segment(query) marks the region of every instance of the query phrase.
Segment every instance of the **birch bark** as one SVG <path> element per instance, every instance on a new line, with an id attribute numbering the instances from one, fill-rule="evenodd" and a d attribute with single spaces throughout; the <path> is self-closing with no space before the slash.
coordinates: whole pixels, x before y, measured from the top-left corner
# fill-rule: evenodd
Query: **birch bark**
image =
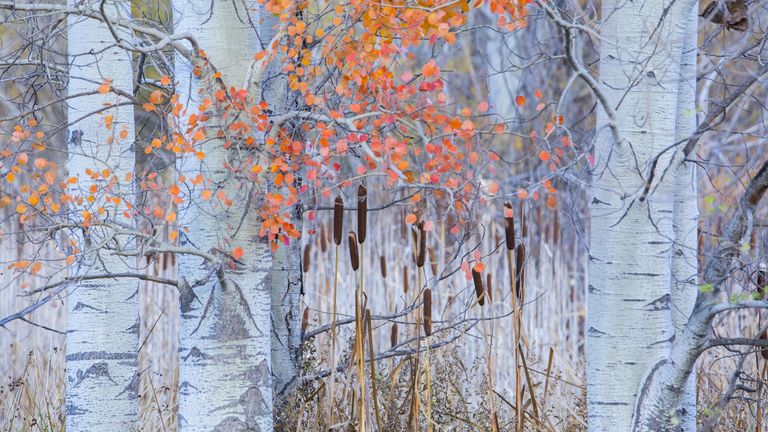
<path id="1" fill-rule="evenodd" d="M 669 167 L 674 151 L 661 152 L 673 143 L 677 133 L 678 91 L 681 73 L 681 58 L 693 2 L 639 2 L 605 1 L 602 7 L 603 16 L 599 90 L 615 113 L 614 119 L 603 110 L 598 113 L 594 168 L 592 183 L 587 332 L 587 397 L 589 429 L 593 431 L 644 429 L 632 423 L 636 399 L 651 368 L 669 355 L 674 335 L 671 287 L 673 274 L 670 254 L 675 233 L 673 221 L 675 206 L 674 175 L 655 182 L 646 201 L 639 200 L 651 162 L 660 153 L 658 167 Z M 609 130 L 614 125 L 623 138 L 617 143 Z"/>
<path id="2" fill-rule="evenodd" d="M 266 280 L 271 264 L 270 248 L 266 241 L 259 237 L 259 194 L 250 182 L 238 180 L 225 165 L 240 149 L 226 150 L 216 135 L 224 121 L 213 112 L 209 112 L 207 136 L 197 149 L 205 153 L 204 160 L 198 160 L 194 154 L 181 160 L 180 171 L 190 179 L 201 173 L 210 181 L 191 189 L 189 199 L 180 207 L 181 224 L 190 230 L 181 237 L 181 245 L 212 253 L 220 258 L 220 262 L 202 262 L 198 256 L 179 255 L 179 270 L 190 290 L 181 292 L 179 426 L 182 431 L 266 431 L 272 430 L 272 389 L 270 345 L 270 290 Z M 175 2 L 176 33 L 188 32 L 194 35 L 210 61 L 221 74 L 221 79 L 228 87 L 244 88 L 255 51 L 260 50 L 259 39 L 254 28 L 259 22 L 256 3 L 244 2 L 180 0 Z M 177 57 L 176 78 L 180 92 L 190 91 L 181 101 L 188 104 L 190 114 L 196 111 L 200 97 L 192 80 L 189 61 Z M 225 194 L 233 203 L 228 207 L 217 199 L 205 200 L 200 197 L 203 187 Z M 223 255 L 239 247 L 243 249 L 244 255 L 237 263 Z M 209 79 L 204 76 L 202 96 L 210 96 Z"/>
<path id="3" fill-rule="evenodd" d="M 135 425 L 137 414 L 136 387 L 136 364 L 138 340 L 136 283 L 128 278 L 84 280 L 68 292 L 67 373 L 67 429 L 74 431 L 124 430 Z M 121 105 L 82 119 L 71 127 L 69 145 L 69 174 L 79 180 L 70 190 L 70 194 L 85 198 L 84 208 L 75 210 L 79 218 L 85 210 L 97 216 L 99 206 L 103 206 L 110 220 L 131 224 L 123 215 L 126 210 L 125 199 L 132 199 L 133 187 L 131 177 L 134 166 L 134 156 L 131 144 L 134 135 L 133 110 L 132 105 Z M 95 90 L 103 79 L 112 79 L 111 88 L 131 94 L 132 89 L 131 55 L 114 44 L 114 38 L 107 26 L 99 21 L 68 14 L 70 74 L 68 91 L 70 95 Z M 93 226 L 84 230 L 80 238 L 81 259 L 76 270 L 79 274 L 127 272 L 136 267 L 126 259 L 115 255 L 115 240 L 107 242 L 107 248 L 97 246 L 114 233 L 110 229 Z M 102 108 L 106 104 L 125 103 L 123 99 L 110 92 L 70 99 L 68 113 L 70 122 Z M 121 204 L 105 204 L 99 200 L 89 204 L 90 187 L 105 188 L 105 180 L 87 173 L 110 169 L 109 178 L 113 180 L 112 195 L 122 197 Z M 130 17 L 130 3 L 121 1 L 106 3 L 105 12 L 110 16 Z M 82 2 L 72 1 L 71 6 L 98 9 L 100 1 Z M 117 237 L 124 247 L 129 239 Z M 108 127 L 108 116 L 112 116 L 112 125 Z M 122 131 L 126 131 L 125 138 L 120 137 Z"/>

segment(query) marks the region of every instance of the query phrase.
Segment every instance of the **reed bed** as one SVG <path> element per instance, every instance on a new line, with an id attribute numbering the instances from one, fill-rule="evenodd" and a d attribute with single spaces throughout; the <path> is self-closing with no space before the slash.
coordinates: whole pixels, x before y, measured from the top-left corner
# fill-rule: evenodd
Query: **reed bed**
<path id="1" fill-rule="evenodd" d="M 336 198 L 333 212 L 321 213 L 308 226 L 318 234 L 302 239 L 305 289 L 301 332 L 311 334 L 326 325 L 330 329 L 306 339 L 303 372 L 308 378 L 292 397 L 291 423 L 295 430 L 396 430 L 573 431 L 585 429 L 583 346 L 585 319 L 586 256 L 579 236 L 561 211 L 541 208 L 534 202 L 501 204 L 477 217 L 476 232 L 462 238 L 460 246 L 443 223 L 422 214 L 415 224 L 404 223 L 409 209 L 393 207 L 371 212 L 368 190 L 360 188 L 355 206 L 345 208 L 343 197 Z M 702 430 L 752 430 L 765 424 L 765 352 L 731 352 L 723 348 L 707 352 L 699 364 L 699 420 Z M 174 315 L 178 300 L 173 291 L 147 283 L 137 285 L 142 306 L 140 363 L 143 371 L 140 383 L 141 431 L 175 430 L 176 374 Z M 63 431 L 63 374 L 51 354 L 55 338 L 43 341 L 26 362 L 16 362 L 4 384 L 0 407 L 4 416 L 1 431 Z M 736 311 L 721 318 L 715 331 L 724 336 L 755 335 L 766 320 L 749 311 Z M 736 392 L 734 400 L 720 410 L 721 395 L 733 384 L 755 388 L 755 393 Z M 167 275 L 171 257 L 158 256 L 148 262 L 145 271 Z M 754 248 L 754 284 L 747 291 L 765 285 L 765 270 L 757 264 L 760 248 Z M 734 382 L 732 370 L 741 363 L 746 374 Z M 729 292 L 742 292 L 746 287 L 733 285 Z M 461 269 L 462 258 L 469 263 L 469 273 Z M 344 227 L 354 227 L 343 243 Z M 706 254 L 709 242 L 703 242 L 702 255 Z"/>

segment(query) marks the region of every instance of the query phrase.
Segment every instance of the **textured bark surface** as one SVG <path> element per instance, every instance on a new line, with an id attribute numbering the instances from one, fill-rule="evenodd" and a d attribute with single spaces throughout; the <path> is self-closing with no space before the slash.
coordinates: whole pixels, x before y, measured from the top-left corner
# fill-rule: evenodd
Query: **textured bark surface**
<path id="1" fill-rule="evenodd" d="M 271 350 L 275 413 L 276 421 L 279 421 L 285 389 L 298 376 L 301 357 L 301 296 L 303 292 L 301 239 L 292 239 L 288 246 L 283 245 L 273 253 L 271 270 L 268 281 L 271 291 Z M 266 67 L 259 86 L 261 93 L 273 112 L 280 114 L 297 108 L 289 104 L 293 100 L 304 100 L 289 91 L 286 75 L 282 73 L 283 61 L 279 53 Z M 259 27 L 259 34 L 262 40 L 268 42 L 279 36 L 278 31 L 279 23 L 275 16 L 261 21 Z M 301 233 L 303 224 L 303 211 L 301 203 L 290 206 L 290 210 L 295 229 Z M 304 134 L 291 123 L 279 125 L 297 140 L 301 140 Z M 274 191 L 283 194 L 288 191 Z M 286 155 L 288 161 L 292 156 Z"/>
<path id="2" fill-rule="evenodd" d="M 598 114 L 595 156 L 596 160 L 592 185 L 586 357 L 587 361 L 587 397 L 589 428 L 594 431 L 649 430 L 645 425 L 632 425 L 636 400 L 651 369 L 668 356 L 674 335 L 672 303 L 681 299 L 677 294 L 672 298 L 672 268 L 670 264 L 674 235 L 675 175 L 659 177 L 645 201 L 639 199 L 652 159 L 672 144 L 677 134 L 678 90 L 681 74 L 681 60 L 692 1 L 677 2 L 667 10 L 668 2 L 639 2 L 605 1 L 602 14 L 605 19 L 600 32 L 606 39 L 601 46 L 600 89 L 615 112 L 615 123 L 624 141 L 616 143 L 609 129 L 613 122 L 603 109 Z M 658 158 L 658 166 L 663 169 L 670 165 L 674 152 L 668 151 Z M 687 223 L 678 226 L 680 231 L 687 229 Z"/>
<path id="3" fill-rule="evenodd" d="M 213 189 L 224 191 L 233 204 L 227 208 L 218 200 L 205 201 L 199 198 L 202 188 L 193 189 L 187 202 L 193 205 L 179 209 L 181 224 L 189 228 L 189 232 L 181 237 L 180 244 L 214 254 L 221 261 L 204 263 L 198 256 L 179 255 L 180 274 L 191 290 L 181 292 L 179 427 L 185 431 L 268 431 L 272 429 L 272 382 L 270 369 L 270 288 L 266 282 L 271 263 L 269 244 L 258 236 L 260 203 L 257 198 L 262 192 L 248 188 L 248 182 L 239 182 L 225 165 L 231 155 L 223 147 L 223 142 L 215 138 L 221 119 L 213 111 L 208 125 L 208 136 L 201 149 L 207 155 L 202 162 L 193 155 L 181 161 L 180 170 L 191 179 L 201 172 L 213 182 Z M 254 53 L 262 48 L 253 25 L 260 22 L 254 3 L 218 1 L 176 1 L 174 10 L 177 33 L 190 32 L 195 36 L 227 87 L 244 88 Z M 209 80 L 191 82 L 189 62 L 177 58 L 176 75 L 180 92 L 192 91 L 181 102 L 191 101 L 189 114 L 196 110 L 199 84 L 211 91 Z M 245 254 L 238 262 L 232 261 L 223 254 L 241 246 Z"/>
<path id="4" fill-rule="evenodd" d="M 671 292 L 672 318 L 676 340 L 681 338 L 686 324 L 692 313 L 698 291 L 698 211 L 697 188 L 698 178 L 695 165 L 682 161 L 683 155 L 680 150 L 676 155 L 677 159 L 676 171 L 674 178 L 673 230 L 675 242 L 671 260 L 672 278 Z M 678 91 L 677 121 L 675 140 L 679 142 L 692 135 L 696 129 L 696 80 L 698 44 L 698 7 L 691 7 L 685 22 L 685 29 L 680 68 L 680 81 Z M 679 413 L 681 430 L 694 432 L 696 425 L 696 374 L 692 373 L 682 394 Z"/>
<path id="5" fill-rule="evenodd" d="M 272 293 L 272 370 L 274 378 L 274 388 L 276 400 L 285 394 L 281 393 L 298 376 L 300 364 L 301 332 L 301 295 L 303 283 L 302 265 L 301 260 L 302 254 L 301 243 L 300 239 L 293 239 L 289 246 L 283 246 L 274 253 L 270 282 Z M 301 230 L 301 214 L 297 211 L 294 219 L 297 223 L 296 229 Z"/>
<path id="6" fill-rule="evenodd" d="M 68 293 L 67 373 L 67 429 L 74 431 L 124 430 L 135 425 L 137 414 L 136 387 L 136 365 L 138 341 L 137 302 L 137 285 L 134 279 L 91 279 L 75 285 Z M 132 144 L 134 133 L 133 106 L 120 106 L 86 118 L 70 127 L 69 168 L 70 176 L 78 177 L 79 183 L 70 190 L 71 194 L 87 198 L 89 186 L 95 182 L 85 171 L 109 169 L 118 180 L 113 190 L 124 199 L 132 199 L 132 182 L 125 182 L 126 174 L 133 174 L 134 158 Z M 69 94 L 93 91 L 103 79 L 112 79 L 112 87 L 128 93 L 132 92 L 131 54 L 113 45 L 114 40 L 107 26 L 95 20 L 68 15 L 70 68 Z M 80 236 L 81 258 L 74 271 L 80 274 L 125 272 L 135 268 L 135 258 L 118 257 L 111 250 L 95 248 L 97 244 L 112 234 L 109 228 L 91 227 Z M 71 99 L 69 105 L 69 119 L 77 119 L 104 106 L 126 101 L 110 92 Z M 126 208 L 124 202 L 118 205 L 104 205 L 111 220 L 131 224 L 123 215 Z M 107 3 L 105 10 L 110 15 L 130 13 L 129 2 Z M 105 115 L 114 115 L 111 130 L 105 126 Z M 88 211 L 97 215 L 98 201 Z M 87 7 L 99 7 L 99 2 L 87 2 Z M 128 131 L 125 140 L 119 137 L 122 130 Z M 129 239 L 117 237 L 123 245 Z"/>

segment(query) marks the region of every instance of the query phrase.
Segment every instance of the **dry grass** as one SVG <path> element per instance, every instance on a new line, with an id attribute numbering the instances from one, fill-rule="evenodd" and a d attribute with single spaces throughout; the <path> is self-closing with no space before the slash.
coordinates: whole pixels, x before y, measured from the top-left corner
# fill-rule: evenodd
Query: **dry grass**
<path id="1" fill-rule="evenodd" d="M 474 246 L 484 257 L 484 277 L 467 280 L 461 270 L 437 281 L 434 275 L 447 275 L 458 263 L 450 261 L 457 251 L 445 228 L 438 224 L 426 235 L 411 236 L 398 222 L 404 217 L 399 209 L 368 213 L 365 253 L 358 253 L 358 275 L 352 270 L 348 247 L 339 248 L 339 254 L 347 254 L 335 269 L 336 248 L 328 247 L 333 225 L 320 216 L 314 228 L 323 235 L 312 236 L 304 249 L 307 263 L 304 327 L 308 333 L 332 322 L 334 308 L 333 281 L 338 280 L 336 307 L 339 325 L 334 343 L 329 330 L 312 338 L 304 345 L 304 384 L 288 399 L 284 422 L 293 431 L 360 430 L 364 420 L 368 430 L 400 430 L 515 431 L 521 426 L 530 431 L 577 431 L 585 429 L 585 398 L 583 357 L 585 257 L 575 235 L 546 212 L 540 218 L 536 209 L 528 209 L 528 236 L 516 236 L 516 251 L 527 250 L 524 256 L 508 255 L 502 241 L 510 236 L 500 212 L 483 217 L 484 237 L 471 237 L 463 247 Z M 143 371 L 140 427 L 142 431 L 175 430 L 176 373 L 175 293 L 147 283 L 138 289 L 143 307 L 141 366 Z M 63 431 L 63 374 L 36 359 L 51 355 L 39 346 L 27 364 L 15 362 L 14 382 L 4 382 L 0 404 L 3 420 L 0 431 Z M 700 423 L 702 427 L 717 407 L 739 356 L 726 350 L 709 352 L 701 361 L 698 374 Z M 757 425 L 755 395 L 740 391 L 724 411 L 715 430 L 750 430 Z M 719 334 L 753 334 L 756 330 L 755 317 L 740 311 L 717 323 Z M 748 354 L 743 366 L 748 373 L 739 384 L 755 387 L 756 354 Z M 146 268 L 160 274 L 172 267 L 160 257 Z M 338 367 L 334 375 L 317 373 L 329 370 L 334 363 Z M 520 267 L 525 266 L 525 283 L 520 281 Z M 513 328 L 521 327 L 519 346 Z M 364 296 L 360 284 L 360 273 L 364 272 Z M 348 245 L 359 252 L 356 238 Z M 429 338 L 415 338 L 428 329 Z M 522 402 L 518 416 L 516 392 Z M 510 287 L 524 292 L 519 298 Z M 428 297 L 430 308 L 420 302 Z"/>

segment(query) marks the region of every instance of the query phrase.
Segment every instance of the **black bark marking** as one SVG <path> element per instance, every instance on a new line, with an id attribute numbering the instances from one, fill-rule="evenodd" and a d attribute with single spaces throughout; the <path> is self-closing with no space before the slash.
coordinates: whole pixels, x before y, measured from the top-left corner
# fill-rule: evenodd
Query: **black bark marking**
<path id="1" fill-rule="evenodd" d="M 188 354 L 181 359 L 186 362 L 192 356 L 192 361 L 197 362 L 199 361 L 208 360 L 213 357 L 202 352 L 199 348 L 195 346 L 195 347 L 191 348 Z"/>
<path id="2" fill-rule="evenodd" d="M 194 393 L 199 393 L 200 389 L 191 384 L 187 381 L 184 381 L 180 384 L 179 389 L 179 394 L 187 396 L 188 395 L 190 395 Z"/>
<path id="3" fill-rule="evenodd" d="M 89 309 L 97 312 L 104 313 L 105 311 L 99 309 L 89 305 L 82 302 L 79 302 L 74 306 L 73 311 L 80 311 L 85 309 Z"/>
<path id="4" fill-rule="evenodd" d="M 92 364 L 84 373 L 81 369 L 77 371 L 77 380 L 74 384 L 74 387 L 78 387 L 84 380 L 89 379 L 106 378 L 114 384 L 118 384 L 112 378 L 109 373 L 108 366 L 108 362 L 100 362 Z"/>
<path id="5" fill-rule="evenodd" d="M 194 301 L 198 299 L 194 291 L 190 286 L 188 282 L 184 276 L 181 276 L 178 284 L 180 309 L 182 316 L 187 313 L 192 311 L 194 309 L 192 305 Z"/>
<path id="6" fill-rule="evenodd" d="M 126 352 L 117 352 L 95 351 L 88 351 L 86 352 L 74 353 L 66 356 L 66 361 L 104 360 L 134 360 L 138 357 L 136 353 Z"/>
<path id="7" fill-rule="evenodd" d="M 647 311 L 652 311 L 669 310 L 671 307 L 671 298 L 670 294 L 666 294 L 661 297 L 651 302 L 646 304 L 643 309 Z"/>
<path id="8" fill-rule="evenodd" d="M 82 415 L 90 412 L 90 410 L 82 408 L 78 406 L 71 403 L 66 404 L 66 415 L 69 416 L 73 416 Z"/>

